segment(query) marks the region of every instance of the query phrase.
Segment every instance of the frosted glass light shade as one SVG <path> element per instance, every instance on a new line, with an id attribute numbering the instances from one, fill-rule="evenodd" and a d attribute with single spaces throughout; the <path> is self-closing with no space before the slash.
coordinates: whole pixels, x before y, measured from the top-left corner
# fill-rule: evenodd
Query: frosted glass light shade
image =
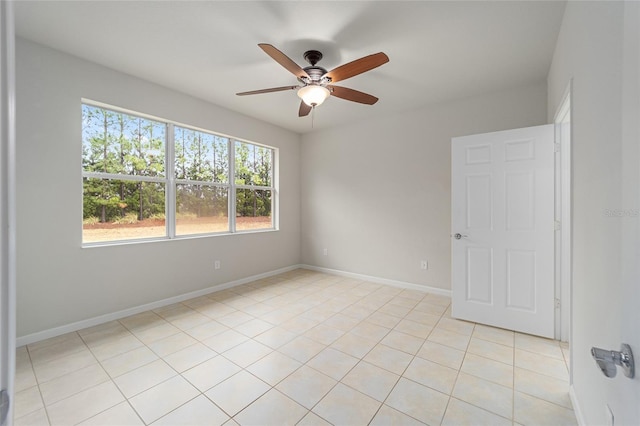
<path id="1" fill-rule="evenodd" d="M 310 106 L 318 106 L 322 104 L 330 95 L 330 91 L 325 87 L 317 85 L 308 85 L 299 89 L 297 93 L 304 103 Z"/>

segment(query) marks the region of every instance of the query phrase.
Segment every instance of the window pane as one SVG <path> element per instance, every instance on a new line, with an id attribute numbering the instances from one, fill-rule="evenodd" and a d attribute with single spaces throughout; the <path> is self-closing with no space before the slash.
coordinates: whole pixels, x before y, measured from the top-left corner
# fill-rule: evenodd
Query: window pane
<path id="1" fill-rule="evenodd" d="M 166 236 L 165 219 L 165 185 L 161 183 L 137 182 L 133 181 L 87 178 L 83 178 L 83 243 L 159 237 Z"/>
<path id="2" fill-rule="evenodd" d="M 272 186 L 272 149 L 267 148 L 251 144 L 235 141 L 235 182 L 239 185 L 247 185 Z"/>
<path id="3" fill-rule="evenodd" d="M 228 189 L 223 187 L 199 185 L 178 184 L 176 194 L 176 234 L 180 235 L 199 234 L 229 231 L 228 218 Z"/>
<path id="4" fill-rule="evenodd" d="M 236 189 L 236 230 L 269 229 L 273 228 L 271 209 L 272 211 L 272 191 L 266 190 Z"/>
<path id="5" fill-rule="evenodd" d="M 174 134 L 175 144 L 175 175 L 177 179 L 193 180 L 198 181 L 221 183 L 228 183 L 229 165 L 228 139 L 211 134 L 197 131 L 176 126 Z"/>
<path id="6" fill-rule="evenodd" d="M 83 120 L 83 171 L 142 176 L 165 177 L 165 154 L 166 124 L 101 108 L 82 104 Z"/>

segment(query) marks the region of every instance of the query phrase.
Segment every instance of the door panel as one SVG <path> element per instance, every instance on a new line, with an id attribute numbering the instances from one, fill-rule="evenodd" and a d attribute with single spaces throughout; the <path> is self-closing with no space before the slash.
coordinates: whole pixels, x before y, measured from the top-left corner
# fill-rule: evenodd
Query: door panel
<path id="1" fill-rule="evenodd" d="M 536 261 L 536 255 L 535 251 L 529 250 L 507 250 L 507 281 L 506 285 L 507 293 L 507 302 L 506 307 L 531 311 L 535 311 Z"/>
<path id="2" fill-rule="evenodd" d="M 487 164 L 491 163 L 491 145 L 480 145 L 474 146 L 466 147 L 465 151 L 466 153 L 466 165 L 479 164 Z"/>
<path id="3" fill-rule="evenodd" d="M 454 317 L 547 337 L 554 337 L 554 154 L 553 145 L 554 125 L 547 125 L 457 138 L 452 139 L 452 235 L 460 234 L 460 239 L 452 238 L 452 313 Z"/>
<path id="4" fill-rule="evenodd" d="M 467 229 L 490 229 L 492 225 L 491 220 L 493 216 L 492 212 L 491 191 L 492 193 L 491 182 L 491 176 L 487 174 L 488 175 L 468 176 L 467 179 L 466 191 L 467 197 Z"/>
<path id="5" fill-rule="evenodd" d="M 534 204 L 535 189 L 534 186 L 534 177 L 532 172 L 527 171 L 525 172 L 509 172 L 505 174 L 505 199 L 506 209 L 505 213 L 506 219 L 506 231 L 524 230 L 530 231 L 535 229 Z"/>
<path id="6" fill-rule="evenodd" d="M 489 304 L 492 303 L 493 294 L 492 293 L 492 254 L 490 249 L 474 247 L 467 247 L 467 268 L 468 272 L 466 278 L 466 285 L 467 293 L 466 298 L 471 301 Z"/>

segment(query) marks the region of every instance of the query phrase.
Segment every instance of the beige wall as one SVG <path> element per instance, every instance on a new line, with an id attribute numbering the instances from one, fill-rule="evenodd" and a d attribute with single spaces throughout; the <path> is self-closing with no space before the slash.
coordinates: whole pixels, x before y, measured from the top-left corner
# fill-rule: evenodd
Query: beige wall
<path id="1" fill-rule="evenodd" d="M 300 222 L 299 135 L 150 83 L 18 38 L 17 46 L 17 336 L 23 336 L 251 276 L 298 264 L 300 260 Z M 81 172 L 81 97 L 215 131 L 279 148 L 280 162 L 280 231 L 89 248 L 81 248 L 82 195 Z M 222 270 L 215 271 L 213 265 L 215 259 L 221 260 Z"/>
<path id="2" fill-rule="evenodd" d="M 303 136 L 301 152 L 302 204 L 302 261 L 306 264 L 446 290 L 450 290 L 450 145 L 452 137 L 537 125 L 546 123 L 546 83 L 542 83 L 458 101 L 440 104 L 380 119 L 366 121 Z M 420 269 L 420 260 L 427 260 L 429 270 Z M 322 253 L 326 247 L 328 255 Z"/>

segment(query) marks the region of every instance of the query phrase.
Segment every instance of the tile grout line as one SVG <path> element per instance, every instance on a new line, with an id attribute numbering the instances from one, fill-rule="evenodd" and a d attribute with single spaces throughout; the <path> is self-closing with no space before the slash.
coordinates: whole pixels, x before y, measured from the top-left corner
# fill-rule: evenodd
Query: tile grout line
<path id="1" fill-rule="evenodd" d="M 463 358 L 460 365 L 457 369 L 455 380 L 453 381 L 453 385 L 449 394 L 446 406 L 439 424 L 443 422 L 452 399 L 455 388 L 458 381 L 463 364 L 467 354 L 469 343 L 470 345 L 471 337 L 473 334 L 473 330 L 475 330 L 475 323 L 474 323 L 472 332 L 469 338 L 469 342 L 464 352 Z M 444 317 L 444 312 L 438 322 Z M 451 305 L 447 307 L 448 310 Z"/>

